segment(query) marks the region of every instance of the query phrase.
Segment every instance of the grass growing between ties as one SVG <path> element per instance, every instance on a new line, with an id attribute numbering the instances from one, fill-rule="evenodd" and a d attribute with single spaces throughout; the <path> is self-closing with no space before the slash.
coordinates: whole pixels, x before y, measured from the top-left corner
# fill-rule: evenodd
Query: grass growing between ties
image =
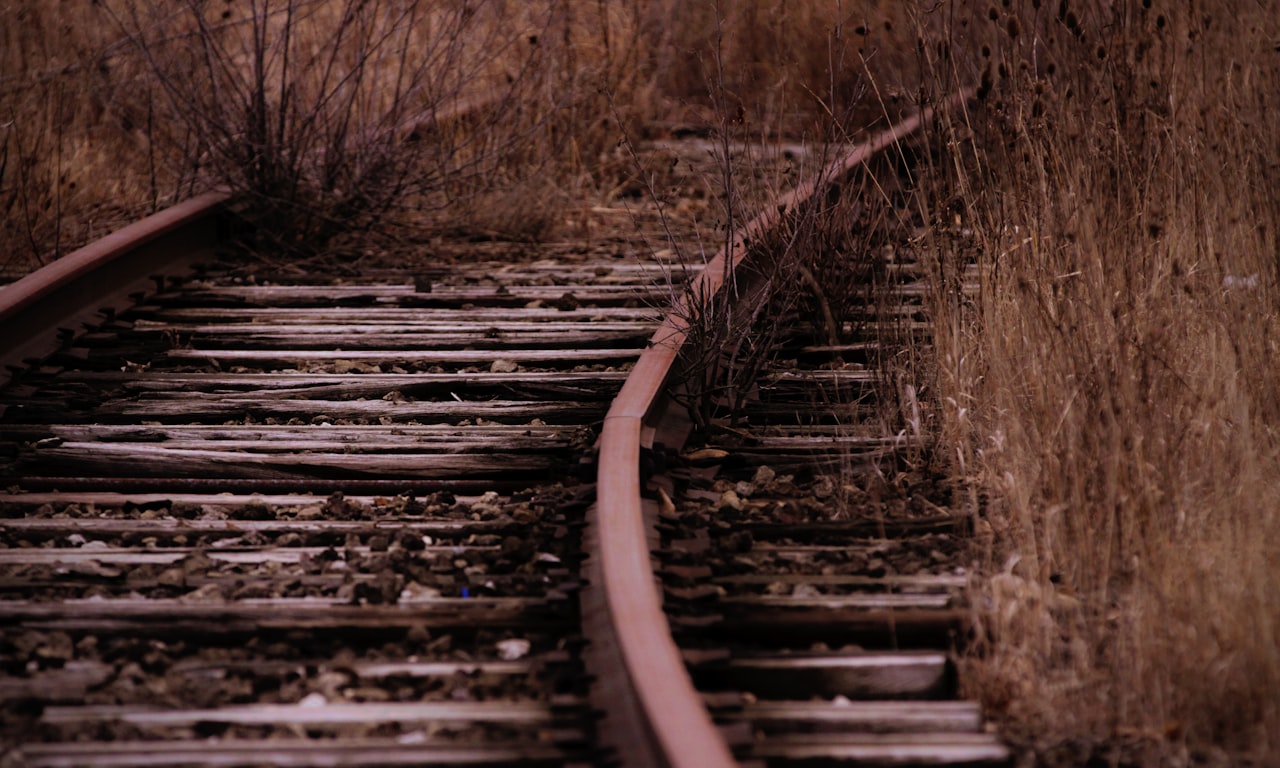
<path id="1" fill-rule="evenodd" d="M 934 307 L 939 408 L 958 472 L 986 502 L 979 532 L 996 574 L 983 595 L 976 654 L 966 661 L 964 680 L 1045 765 L 1271 764 L 1280 749 L 1280 573 L 1275 552 L 1280 536 L 1280 393 L 1277 223 L 1280 219 L 1280 146 L 1273 128 L 1280 113 L 1280 59 L 1276 10 L 1264 4 L 1062 3 L 966 5 L 971 49 L 933 58 L 934 73 L 960 71 L 983 83 L 977 109 L 951 115 L 940 172 L 950 179 L 927 244 L 940 277 L 974 259 L 979 275 L 975 300 L 960 302 L 943 289 Z"/>

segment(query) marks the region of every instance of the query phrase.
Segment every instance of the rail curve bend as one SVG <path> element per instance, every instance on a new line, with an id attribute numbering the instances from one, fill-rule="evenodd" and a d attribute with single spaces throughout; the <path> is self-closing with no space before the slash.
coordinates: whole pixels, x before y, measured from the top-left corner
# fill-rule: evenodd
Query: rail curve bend
<path id="1" fill-rule="evenodd" d="M 717 768 L 737 765 L 693 685 L 669 629 L 651 563 L 640 466 L 642 451 L 651 447 L 658 424 L 671 408 L 663 393 L 689 333 L 688 313 L 678 306 L 666 315 L 608 412 L 599 442 L 597 502 L 588 520 L 588 541 L 592 553 L 587 572 L 589 585 L 583 597 L 583 626 L 593 647 L 585 660 L 598 681 L 596 695 L 610 706 L 603 733 L 626 765 L 683 768 Z M 817 177 L 799 185 L 733 233 L 689 287 L 686 296 L 708 297 L 725 288 L 727 277 L 741 269 L 749 250 L 744 246 L 779 224 L 786 214 L 881 151 L 912 134 L 933 118 L 936 107 L 928 106 L 864 142 L 822 169 Z M 950 105 L 962 104 L 969 94 L 964 90 L 947 99 Z M 618 717 L 619 700 L 627 700 L 628 718 Z"/>

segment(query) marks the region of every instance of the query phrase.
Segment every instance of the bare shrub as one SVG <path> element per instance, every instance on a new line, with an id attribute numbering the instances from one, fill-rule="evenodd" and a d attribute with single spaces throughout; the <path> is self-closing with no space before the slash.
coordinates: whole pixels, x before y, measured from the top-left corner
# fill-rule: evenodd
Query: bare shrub
<path id="1" fill-rule="evenodd" d="M 503 16 L 504 4 L 285 0 L 214 6 L 192 0 L 177 4 L 124 0 L 107 5 L 118 28 L 129 36 L 152 71 L 166 105 L 165 118 L 181 126 L 181 154 L 197 174 L 247 199 L 261 238 L 286 250 L 319 246 L 339 232 L 373 227 L 406 202 L 443 188 L 452 178 L 477 172 L 488 161 L 492 127 L 504 119 L 501 105 L 512 101 L 528 72 L 529 50 Z M 491 102 L 489 110 L 471 112 L 465 132 L 433 122 L 479 101 Z"/>

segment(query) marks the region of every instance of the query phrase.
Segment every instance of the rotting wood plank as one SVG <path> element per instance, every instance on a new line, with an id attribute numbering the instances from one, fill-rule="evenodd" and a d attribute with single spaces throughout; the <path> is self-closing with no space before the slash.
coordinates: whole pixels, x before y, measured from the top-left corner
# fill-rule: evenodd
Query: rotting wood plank
<path id="1" fill-rule="evenodd" d="M 490 492 L 511 493 L 526 491 L 530 488 L 529 478 L 486 477 L 437 479 L 407 478 L 338 478 L 316 477 L 274 478 L 186 478 L 131 476 L 125 477 L 29 474 L 18 476 L 0 476 L 0 484 L 20 492 L 85 492 L 121 490 L 139 494 L 163 493 L 174 487 L 181 487 L 192 492 L 242 494 L 353 494 L 367 497 L 377 494 L 384 496 L 424 495 L 440 492 L 479 494 Z"/>
<path id="2" fill-rule="evenodd" d="M 171 397 L 159 392 L 141 398 L 107 401 L 93 411 L 98 418 L 183 419 L 189 421 L 213 419 L 242 418 L 246 416 L 291 418 L 328 416 L 325 421 L 344 419 L 389 419 L 400 421 L 431 419 L 452 421 L 480 418 L 518 424 L 535 419 L 551 422 L 577 423 L 602 416 L 600 403 L 563 401 L 486 400 L 477 401 L 447 400 L 438 401 L 377 399 L 373 400 L 263 399 L 244 394 L 220 395 L 201 393 L 181 393 Z"/>
<path id="3" fill-rule="evenodd" d="M 785 558 L 795 560 L 810 559 L 818 555 L 868 553 L 893 546 L 893 540 L 868 538 L 860 541 L 830 545 L 812 544 L 796 544 L 787 536 L 781 536 L 779 542 L 755 538 L 749 550 L 740 553 L 740 557 L 764 556 Z M 667 542 L 667 550 L 674 552 L 702 553 L 712 546 L 726 540 L 732 533 L 724 531 L 722 536 L 714 538 L 702 537 L 687 539 L 673 539 Z M 735 541 L 729 545 L 737 549 L 738 545 Z"/>
<path id="4" fill-rule="evenodd" d="M 495 423 L 461 426 L 446 424 L 427 425 L 415 424 L 375 425 L 309 425 L 179 424 L 171 425 L 149 424 L 59 424 L 6 424 L 3 431 L 19 436 L 45 436 L 56 429 L 59 436 L 69 440 L 107 440 L 123 442 L 159 443 L 169 440 L 189 440 L 215 442 L 232 440 L 294 441 L 305 442 L 323 434 L 324 439 L 336 442 L 356 444 L 375 439 L 390 442 L 432 442 L 471 439 L 479 443 L 532 437 L 542 440 L 565 439 L 580 434 L 584 428 L 580 425 L 519 424 L 513 425 Z"/>
<path id="5" fill-rule="evenodd" d="M 905 437 L 889 436 L 830 435 L 816 436 L 799 435 L 787 436 L 764 435 L 753 435 L 744 439 L 743 444 L 733 448 L 734 453 L 747 453 L 792 448 L 810 448 L 821 450 L 836 448 L 890 448 L 894 449 L 919 447 L 918 443 Z"/>
<path id="6" fill-rule="evenodd" d="M 125 573 L 122 568 L 92 563 L 72 566 L 50 578 L 32 579 L 0 577 L 0 589 L 29 599 L 37 590 L 57 590 L 63 595 L 67 589 L 96 588 L 113 588 L 130 593 L 151 589 L 189 591 L 210 585 L 222 588 L 224 595 L 232 595 L 244 588 L 247 576 L 241 572 L 198 574 L 184 574 L 179 587 L 162 574 L 146 577 Z M 374 573 L 335 572 L 316 574 L 300 574 L 287 570 L 267 576 L 256 573 L 251 575 L 254 588 L 268 590 L 327 590 L 329 594 L 335 594 L 345 586 L 359 584 L 372 584 L 380 591 L 386 580 Z M 485 589 L 491 582 L 499 593 L 506 588 L 522 589 L 531 587 L 529 579 L 509 576 L 490 576 L 481 585 L 471 582 L 453 585 L 441 590 L 455 596 L 464 590 Z M 576 591 L 578 583 L 570 580 L 561 582 L 546 581 L 531 585 L 545 594 L 566 594 Z M 113 597 L 120 598 L 123 594 L 117 593 Z"/>
<path id="7" fill-rule="evenodd" d="M 539 630 L 564 623 L 569 618 L 544 599 L 532 598 L 472 598 L 440 598 L 391 606 L 353 605 L 329 599 L 307 598 L 282 598 L 238 601 L 162 599 L 86 599 L 55 602 L 0 601 L 0 622 L 8 624 L 20 623 L 28 629 L 107 632 L 194 631 L 214 635 L 265 631 L 361 629 L 391 631 L 414 627 L 447 628 L 513 627 Z"/>
<path id="8" fill-rule="evenodd" d="M 893 574 L 877 577 L 854 574 L 743 573 L 711 577 L 711 583 L 735 586 L 766 586 L 772 584 L 801 584 L 864 589 L 882 591 L 925 592 L 952 591 L 964 590 L 968 585 L 969 577 L 961 575 L 899 575 Z"/>
<path id="9" fill-rule="evenodd" d="M 500 700 L 493 702 L 460 701 L 436 702 L 380 702 L 358 703 L 334 702 L 319 706 L 296 704 L 249 704 L 200 709 L 162 709 L 131 705 L 51 706 L 44 709 L 40 719 L 42 723 L 57 725 L 80 724 L 98 721 L 117 721 L 141 727 L 187 726 L 202 722 L 231 724 L 330 725 L 388 722 L 485 722 L 511 724 L 546 725 L 556 721 L 556 714 L 547 702 Z"/>
<path id="10" fill-rule="evenodd" d="M 0 565 L 47 565 L 93 563 L 123 565 L 174 564 L 198 553 L 210 561 L 233 564 L 256 565 L 266 563 L 294 564 L 329 556 L 344 560 L 347 555 L 354 557 L 386 555 L 367 546 L 351 547 L 228 547 L 224 548 L 168 547 L 153 549 L 101 546 L 85 546 L 73 548 L 18 548 L 0 549 Z M 435 545 L 408 552 L 412 557 L 421 558 L 475 552 L 496 553 L 498 547 L 482 546 Z"/>
<path id="11" fill-rule="evenodd" d="M 465 676 L 484 676 L 497 677 L 534 674 L 546 667 L 569 662 L 569 656 L 560 650 L 529 656 L 517 661 L 344 661 L 341 666 L 364 681 L 396 676 L 417 678 Z M 243 672 L 253 674 L 278 674 L 310 668 L 321 669 L 335 664 L 332 659 L 311 658 L 294 661 L 256 660 L 213 662 L 192 659 L 176 661 L 170 668 L 171 672 L 193 677 L 213 677 L 221 679 L 229 672 Z"/>
<path id="12" fill-rule="evenodd" d="M 133 535 L 206 537 L 241 536 L 252 533 L 272 534 L 297 533 L 301 534 L 370 535 L 409 531 L 425 535 L 458 537 L 472 534 L 493 533 L 524 529 L 529 526 L 509 520 L 473 520 L 469 518 L 431 519 L 401 517 L 370 520 L 201 520 L 188 520 L 176 518 L 118 519 L 97 517 L 93 518 L 31 518 L 0 520 L 0 531 L 12 531 L 33 539 L 63 536 L 73 533 L 96 537 Z M 0 553 L 0 564 L 6 561 Z"/>
<path id="13" fill-rule="evenodd" d="M 728 721 L 745 720 L 767 733 L 780 726 L 793 731 L 799 727 L 807 732 L 837 730 L 843 733 L 869 732 L 882 734 L 893 733 L 977 733 L 982 727 L 981 709 L 976 703 L 963 701 L 883 701 L 869 702 L 845 701 L 837 705 L 826 701 L 757 701 L 748 703 L 740 710 L 718 713 L 718 717 Z"/>
<path id="14" fill-rule="evenodd" d="M 145 334 L 159 333 L 206 334 L 218 336 L 233 336 L 294 333 L 321 334 L 348 334 L 362 338 L 367 334 L 441 336 L 445 338 L 455 333 L 464 336 L 493 335 L 565 334 L 622 333 L 652 333 L 652 324 L 649 320 L 627 322 L 605 321 L 595 318 L 584 318 L 571 322 L 565 321 L 557 315 L 543 322 L 501 320 L 497 321 L 433 321 L 404 319 L 394 322 L 371 323 L 362 312 L 352 312 L 349 322 L 315 320 L 306 322 L 277 322 L 255 317 L 249 322 L 197 323 L 152 320 L 143 318 L 132 322 L 119 321 L 117 330 Z"/>
<path id="15" fill-rule="evenodd" d="M 805 384 L 812 383 L 835 384 L 843 382 L 862 382 L 879 380 L 883 374 L 878 371 L 862 368 L 818 370 L 792 370 L 768 371 L 760 375 L 757 381 L 761 386 L 790 383 L 798 383 Z"/>
<path id="16" fill-rule="evenodd" d="M 322 504 L 327 500 L 326 496 L 302 493 L 295 494 L 231 493 L 204 494 L 200 493 L 157 493 L 153 492 L 123 493 L 108 491 L 52 491 L 46 492 L 0 491 L 0 508 L 39 507 L 45 505 L 91 505 L 105 509 L 115 508 L 122 509 L 127 506 L 174 505 L 178 504 L 214 508 L 234 508 L 260 504 L 285 508 L 300 508 Z M 346 495 L 345 500 L 376 509 L 390 499 L 384 496 Z M 474 495 L 454 495 L 455 500 L 460 503 L 473 503 L 481 497 Z M 72 521 L 77 518 L 61 518 Z"/>
<path id="17" fill-rule="evenodd" d="M 287 329 L 246 329 L 195 333 L 192 337 L 205 348 L 262 349 L 280 347 L 316 349 L 355 349 L 360 348 L 384 350 L 420 349 L 487 349 L 498 350 L 558 348 L 571 345 L 577 349 L 616 348 L 627 345 L 644 346 L 652 329 L 631 329 L 623 331 L 605 331 L 587 326 L 581 329 L 563 330 L 554 327 L 536 331 L 500 332 L 481 327 L 466 331 L 422 331 L 414 329 L 382 328 L 373 329 L 347 328 L 331 331 L 305 326 Z M 173 347 L 172 331 L 131 331 L 115 332 L 109 330 L 77 336 L 75 346 L 103 351 L 124 349 L 132 353 L 151 350 L 160 351 Z"/>
<path id="18" fill-rule="evenodd" d="M 560 285 L 556 286 L 433 286 L 430 292 L 419 292 L 412 286 L 221 286 L 154 295 L 153 300 L 179 306 L 213 306 L 225 304 L 232 306 L 304 306 L 320 304 L 337 304 L 341 306 L 392 305 L 407 307 L 463 307 L 470 304 L 483 304 L 491 306 L 525 306 L 534 302 L 547 302 L 554 306 L 575 309 L 584 306 L 654 304 L 670 300 L 674 294 L 668 286 L 600 286 Z"/>
<path id="19" fill-rule="evenodd" d="M 68 443 L 56 447 L 39 449 L 23 457 L 16 469 L 25 471 L 38 464 L 44 471 L 55 467 L 67 472 L 96 472 L 114 476 L 145 477 L 210 477 L 258 479 L 312 477 L 439 478 L 531 474 L 547 475 L 564 464 L 563 458 L 554 454 L 416 454 L 300 453 L 272 454 L 237 451 L 175 449 L 148 443 Z"/>
<path id="20" fill-rule="evenodd" d="M 310 300 L 319 302 L 357 297 L 398 298 L 403 297 L 446 297 L 452 299 L 485 299 L 497 297 L 557 299 L 568 293 L 584 297 L 618 298 L 657 291 L 668 295 L 677 290 L 665 285 L 648 282 L 632 285 L 586 285 L 569 283 L 545 285 L 516 285 L 505 281 L 501 284 L 480 285 L 470 284 L 455 285 L 436 283 L 420 287 L 414 284 L 232 285 L 191 285 L 176 293 L 168 291 L 152 295 L 151 301 L 162 302 L 172 300 L 178 304 L 193 297 L 242 297 L 257 300 Z"/>
<path id="21" fill-rule="evenodd" d="M 450 743 L 408 743 L 396 739 L 288 740 L 275 738 L 227 740 L 211 743 L 205 739 L 185 741 L 153 741 L 81 742 L 23 745 L 19 752 L 24 765 L 34 768 L 167 768 L 197 765 L 213 768 L 247 768 L 251 766 L 343 766 L 347 768 L 387 768 L 391 766 L 482 766 L 523 765 L 560 766 L 570 759 L 570 754 L 560 747 L 546 743 L 484 744 L 462 746 Z"/>
<path id="22" fill-rule="evenodd" d="M 775 607 L 784 611 L 792 610 L 903 609 L 941 609 L 951 607 L 955 600 L 955 595 L 944 593 L 904 593 L 885 592 L 879 593 L 831 594 L 806 596 L 784 595 L 761 595 L 755 594 L 723 596 L 714 601 L 717 606 L 739 606 L 765 609 Z"/>
<path id="23" fill-rule="evenodd" d="M 824 764 L 872 765 L 877 766 L 961 765 L 971 767 L 981 765 L 1006 765 L 1010 757 L 1009 750 L 993 734 L 935 733 L 873 734 L 868 733 L 808 733 L 783 736 L 768 736 L 751 744 L 750 754 L 753 758 L 775 761 L 820 761 Z"/>
<path id="24" fill-rule="evenodd" d="M 508 361 L 520 364 L 550 363 L 570 364 L 609 361 L 631 361 L 638 355 L 638 349 L 542 350 L 508 351 L 478 350 L 305 350 L 282 349 L 276 350 L 220 350 L 196 348 L 170 349 L 160 356 L 170 360 L 220 361 L 264 364 L 269 363 L 297 365 L 311 363 L 345 361 L 407 362 L 421 364 L 489 364 L 499 361 Z"/>
<path id="25" fill-rule="evenodd" d="M 96 388 L 117 387 L 125 393 L 156 391 L 172 393 L 194 391 L 253 392 L 255 396 L 270 397 L 293 394 L 323 399 L 350 399 L 373 396 L 379 397 L 393 391 L 409 396 L 453 392 L 464 389 L 473 394 L 508 393 L 528 398 L 553 394 L 558 398 L 575 394 L 596 397 L 612 396 L 627 374 L 621 370 L 582 373 L 549 371 L 523 371 L 511 373 L 384 374 L 380 373 L 342 374 L 276 373 L 241 374 L 227 373 L 207 373 L 135 372 L 114 370 L 110 371 L 73 371 L 61 372 L 39 382 L 45 392 L 78 391 L 86 396 Z"/>
<path id="26" fill-rule="evenodd" d="M 780 425 L 753 426 L 751 430 L 741 434 L 748 438 L 778 436 L 842 437 L 851 436 L 877 437 L 884 435 L 878 428 L 872 425 L 851 424 Z"/>
<path id="27" fill-rule="evenodd" d="M 161 441 L 143 441 L 133 440 L 113 441 L 107 436 L 83 430 L 80 438 L 67 437 L 62 425 L 52 425 L 48 432 L 66 441 L 61 445 L 85 448 L 87 443 L 110 443 L 123 446 L 152 445 L 168 450 L 200 450 L 226 452 L 244 452 L 256 454 L 317 453 L 417 455 L 421 456 L 519 454 L 526 451 L 563 452 L 574 444 L 566 435 L 562 440 L 539 437 L 493 436 L 475 439 L 457 437 L 386 439 L 380 436 L 357 441 L 326 439 L 322 427 L 317 428 L 315 436 L 302 439 L 279 440 L 275 439 L 255 440 L 222 439 L 212 440 L 167 438 Z"/>
<path id="28" fill-rule="evenodd" d="M 490 261 L 454 266 L 434 272 L 428 271 L 419 271 L 419 281 L 439 276 L 492 278 L 500 275 L 506 281 L 524 276 L 533 279 L 544 279 L 548 273 L 569 276 L 590 282 L 609 276 L 627 276 L 632 279 L 653 278 L 666 282 L 700 273 L 705 266 L 700 262 L 690 262 L 654 260 L 622 261 L 604 265 L 598 261 L 576 262 L 551 259 L 524 263 L 516 263 L 504 261 Z"/>
<path id="29" fill-rule="evenodd" d="M 124 317 L 174 322 L 212 322 L 238 320 L 280 323 L 302 323 L 325 322 L 340 324 L 347 322 L 457 322 L 458 310 L 426 307 L 407 308 L 395 307 L 299 307 L 289 308 L 267 307 L 256 308 L 236 307 L 215 308 L 162 306 L 146 304 L 133 307 Z M 621 321 L 655 322 L 661 315 L 656 307 L 596 307 L 581 309 L 560 309 L 553 307 L 472 307 L 465 312 L 469 322 L 499 322 L 524 320 L 532 323 L 545 322 L 555 323 Z"/>
<path id="30" fill-rule="evenodd" d="M 733 463 L 737 467 L 752 467 L 767 466 L 778 471 L 789 471 L 806 470 L 815 472 L 840 475 L 846 478 L 875 474 L 887 464 L 901 456 L 901 451 L 891 448 L 875 448 L 853 449 L 846 447 L 830 447 L 823 449 L 816 446 L 810 449 L 785 451 L 779 450 L 768 451 L 764 449 L 735 451 Z"/>

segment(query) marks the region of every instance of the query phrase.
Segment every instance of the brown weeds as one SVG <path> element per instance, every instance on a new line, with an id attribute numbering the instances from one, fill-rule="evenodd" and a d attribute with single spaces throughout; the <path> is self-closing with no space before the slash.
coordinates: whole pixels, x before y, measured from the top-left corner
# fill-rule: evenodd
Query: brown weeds
<path id="1" fill-rule="evenodd" d="M 145 139 L 150 115 L 147 88 L 140 87 L 118 35 L 105 27 L 99 10 L 86 4 L 53 4 L 32 1 L 8 3 L 0 11 L 0 239 L 6 246 L 0 257 L 0 274 L 21 274 L 145 212 L 155 183 L 149 175 L 148 145 Z"/>
<path id="2" fill-rule="evenodd" d="M 977 263 L 978 300 L 934 306 L 947 434 L 966 471 L 992 499 L 984 521 L 999 575 L 985 594 L 977 655 L 967 663 L 969 685 L 1049 762 L 1094 757 L 1154 765 L 1176 760 L 1272 755 L 1280 746 L 1280 611 L 1265 598 L 1280 586 L 1272 548 L 1280 529 L 1276 340 L 1276 169 L 1280 152 L 1269 127 L 1277 117 L 1280 57 L 1274 53 L 1275 10 L 1202 2 L 1172 9 L 1154 4 L 1059 3 L 990 9 L 988 30 L 971 31 L 973 49 L 962 63 L 981 83 L 981 104 L 971 118 L 953 114 L 953 138 L 974 128 L 978 138 L 946 143 L 951 200 L 938 200 L 930 245 L 939 264 Z"/>

